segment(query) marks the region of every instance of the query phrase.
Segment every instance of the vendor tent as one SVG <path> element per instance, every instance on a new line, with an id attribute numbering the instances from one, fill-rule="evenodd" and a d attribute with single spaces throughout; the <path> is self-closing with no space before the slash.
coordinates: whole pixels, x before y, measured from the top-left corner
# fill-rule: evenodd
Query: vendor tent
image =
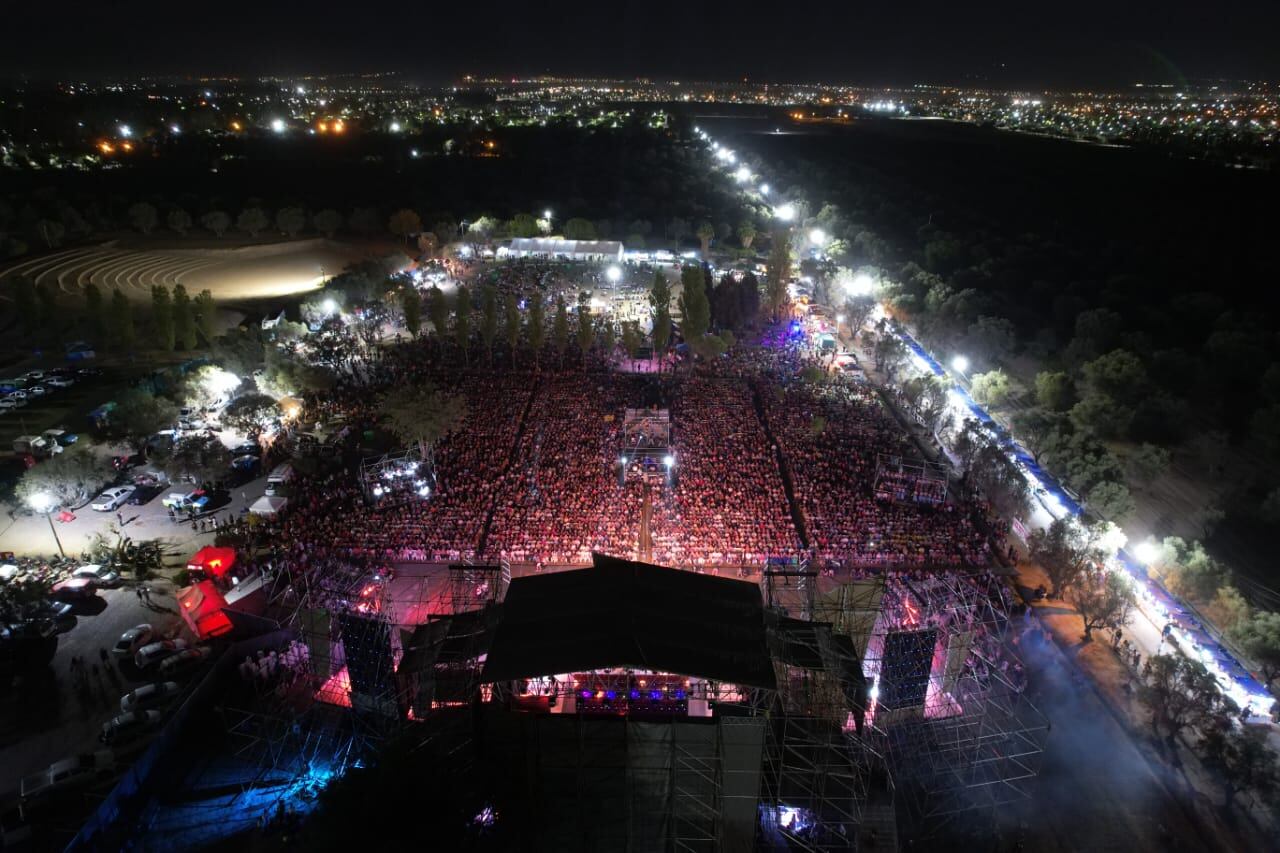
<path id="1" fill-rule="evenodd" d="M 266 517 L 273 517 L 289 503 L 287 498 L 280 496 L 272 496 L 264 495 L 255 502 L 249 509 L 250 513 Z"/>

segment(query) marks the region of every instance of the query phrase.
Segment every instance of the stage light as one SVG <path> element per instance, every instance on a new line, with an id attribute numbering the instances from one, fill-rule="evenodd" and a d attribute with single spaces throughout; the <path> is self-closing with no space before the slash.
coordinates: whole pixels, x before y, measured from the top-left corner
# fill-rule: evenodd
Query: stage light
<path id="1" fill-rule="evenodd" d="M 674 456 L 669 454 L 664 457 L 664 464 L 669 468 L 674 467 L 676 461 Z"/>
<path id="2" fill-rule="evenodd" d="M 958 355 L 952 358 L 951 364 L 952 368 L 960 374 L 964 374 L 969 368 L 969 361 L 964 355 Z"/>
<path id="3" fill-rule="evenodd" d="M 624 455 L 619 457 L 619 463 L 623 465 L 627 465 L 627 457 Z"/>

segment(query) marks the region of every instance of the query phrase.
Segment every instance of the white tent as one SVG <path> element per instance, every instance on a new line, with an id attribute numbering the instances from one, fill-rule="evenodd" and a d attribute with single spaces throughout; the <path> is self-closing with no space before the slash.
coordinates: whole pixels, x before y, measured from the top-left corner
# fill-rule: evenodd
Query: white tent
<path id="1" fill-rule="evenodd" d="M 499 249 L 498 256 L 523 257 L 559 257 L 578 260 L 612 261 L 619 262 L 623 259 L 623 244 L 617 241 L 596 241 L 570 240 L 554 238 L 516 238 L 511 240 L 510 245 Z"/>
<path id="2" fill-rule="evenodd" d="M 264 495 L 255 502 L 249 509 L 251 513 L 266 517 L 273 517 L 288 504 L 288 499 L 280 496 L 270 496 Z"/>

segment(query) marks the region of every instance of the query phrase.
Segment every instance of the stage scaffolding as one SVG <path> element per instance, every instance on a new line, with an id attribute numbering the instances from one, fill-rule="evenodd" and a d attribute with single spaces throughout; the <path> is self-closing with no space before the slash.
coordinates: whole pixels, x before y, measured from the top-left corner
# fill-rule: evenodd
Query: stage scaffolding
<path id="1" fill-rule="evenodd" d="M 909 502 L 935 505 L 943 503 L 946 499 L 948 484 L 948 474 L 945 466 L 927 461 L 906 459 L 900 456 L 878 454 L 873 494 L 879 499 L 900 502 Z"/>
<path id="2" fill-rule="evenodd" d="M 996 807 L 1031 796 L 1030 785 L 1037 776 L 1048 723 L 1025 695 L 1026 677 L 1007 637 L 1009 605 L 1007 588 L 1000 579 L 987 573 L 925 572 L 888 576 L 884 582 L 882 606 L 863 653 L 863 666 L 871 685 L 871 703 L 864 726 L 866 739 L 886 756 L 905 811 L 916 825 L 935 829 L 959 814 L 985 812 L 994 820 Z"/>
<path id="3" fill-rule="evenodd" d="M 242 786 L 242 794 L 271 788 L 282 802 L 323 778 L 340 774 L 349 765 L 372 758 L 381 744 L 432 718 L 439 710 L 467 705 L 478 692 L 478 663 L 494 608 L 510 580 L 510 566 L 465 563 L 411 577 L 396 576 L 390 568 L 334 559 L 309 572 L 278 572 L 270 579 L 268 613 L 281 628 L 263 640 L 263 661 L 275 656 L 272 678 L 254 678 L 220 709 L 234 758 L 258 769 Z M 417 727 L 425 742 L 447 743 L 449 754 L 466 747 L 470 738 L 466 724 Z M 454 722 L 465 722 L 465 716 L 453 715 Z"/>

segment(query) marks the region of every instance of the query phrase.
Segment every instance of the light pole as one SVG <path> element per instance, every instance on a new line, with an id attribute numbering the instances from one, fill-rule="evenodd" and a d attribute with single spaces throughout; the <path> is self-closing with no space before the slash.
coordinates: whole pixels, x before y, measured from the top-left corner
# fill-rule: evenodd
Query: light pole
<path id="1" fill-rule="evenodd" d="M 48 494 L 41 492 L 28 497 L 28 502 L 32 509 L 45 515 L 60 555 L 65 559 L 66 555 L 52 519 L 51 513 L 55 503 L 54 498 Z"/>

